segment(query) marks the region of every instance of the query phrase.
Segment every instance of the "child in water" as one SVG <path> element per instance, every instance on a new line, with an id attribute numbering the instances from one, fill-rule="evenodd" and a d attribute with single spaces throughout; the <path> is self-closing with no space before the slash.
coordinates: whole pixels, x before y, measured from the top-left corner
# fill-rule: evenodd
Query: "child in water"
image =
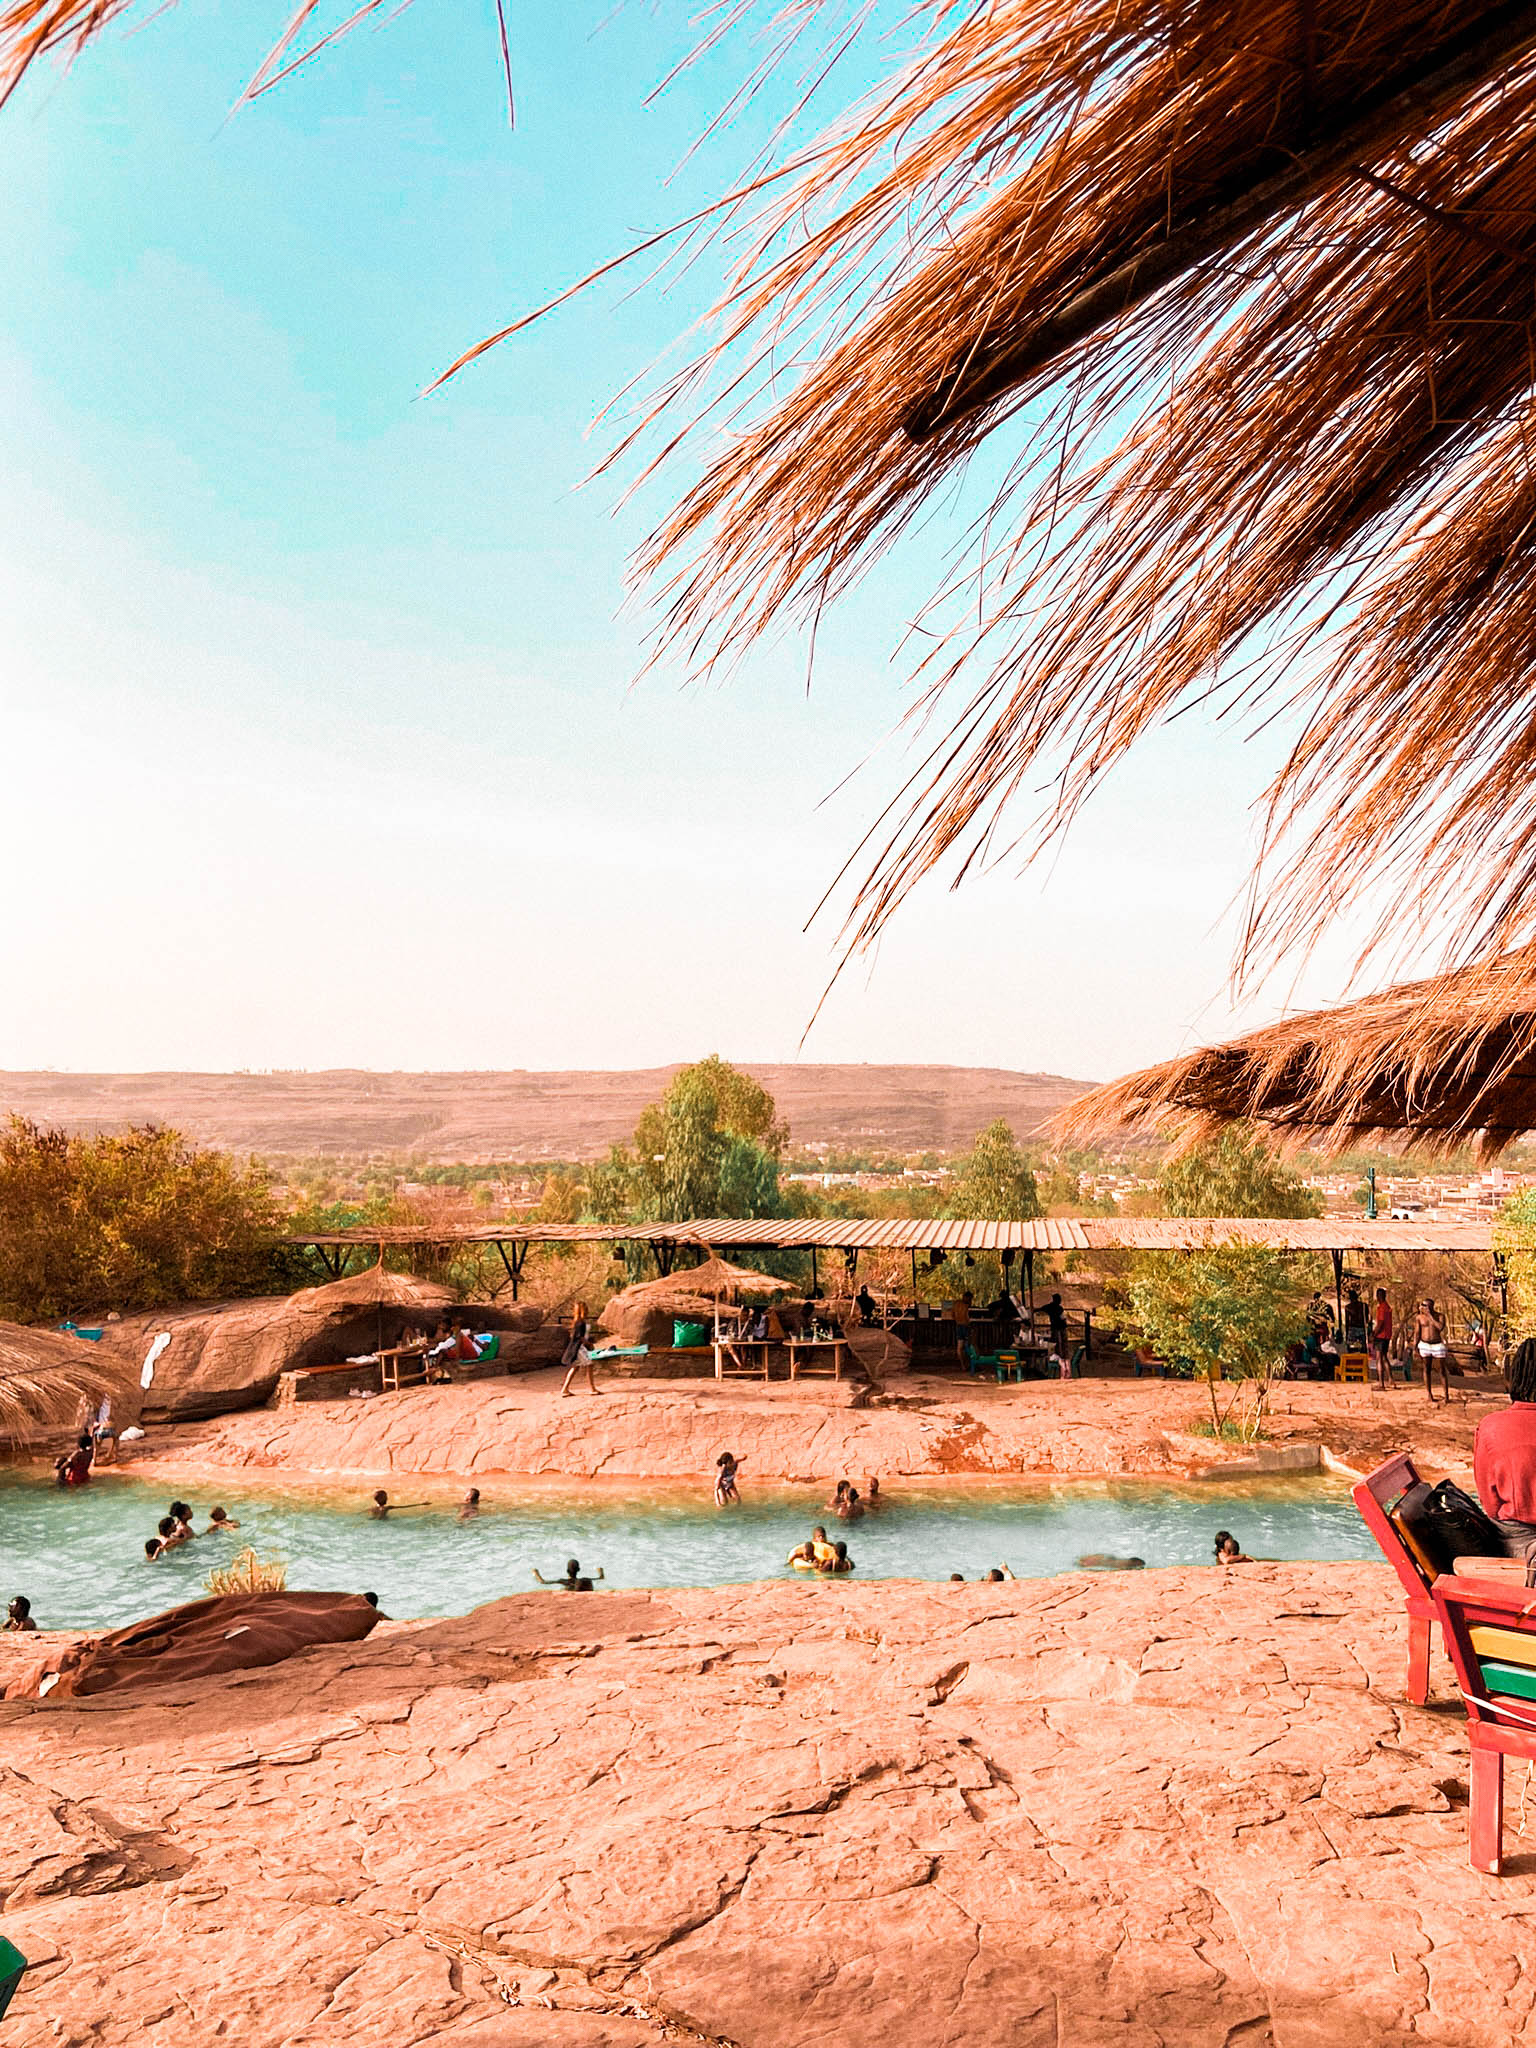
<path id="1" fill-rule="evenodd" d="M 714 1490 L 714 1496 L 716 1507 L 734 1503 L 739 1504 L 740 1498 L 737 1482 L 740 1461 L 731 1452 L 723 1452 L 717 1459 L 717 1473 Z"/>
<path id="2" fill-rule="evenodd" d="M 1237 1539 L 1229 1532 L 1222 1531 L 1217 1533 L 1214 1542 L 1215 1557 L 1217 1562 L 1223 1566 L 1254 1561 L 1242 1551 Z"/>

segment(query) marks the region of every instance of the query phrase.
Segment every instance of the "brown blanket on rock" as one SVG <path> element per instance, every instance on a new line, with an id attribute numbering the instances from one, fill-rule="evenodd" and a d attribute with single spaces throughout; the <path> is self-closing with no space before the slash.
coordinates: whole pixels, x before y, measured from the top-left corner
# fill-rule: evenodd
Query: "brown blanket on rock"
<path id="1" fill-rule="evenodd" d="M 216 1596 L 190 1603 L 117 1631 L 56 1648 L 13 1677 L 0 1696 L 6 1699 L 83 1697 L 140 1686 L 200 1679 L 232 1671 L 272 1665 L 314 1645 L 361 1641 L 380 1619 L 378 1610 L 361 1595 L 323 1592 L 281 1591 Z"/>

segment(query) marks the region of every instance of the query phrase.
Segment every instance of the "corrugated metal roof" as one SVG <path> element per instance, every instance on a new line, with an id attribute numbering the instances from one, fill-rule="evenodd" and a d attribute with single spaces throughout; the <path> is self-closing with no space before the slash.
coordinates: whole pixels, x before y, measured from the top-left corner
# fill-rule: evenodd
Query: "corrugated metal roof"
<path id="1" fill-rule="evenodd" d="M 704 1243 L 717 1251 L 779 1249 L 998 1251 L 1011 1248 L 1041 1251 L 1196 1249 L 1223 1242 L 1294 1251 L 1488 1253 L 1493 1237 L 1490 1223 L 1206 1218 L 1100 1218 L 1019 1220 L 954 1220 L 887 1218 L 702 1219 L 684 1224 L 594 1224 L 378 1225 L 293 1236 L 290 1243 L 328 1247 L 438 1245 L 466 1243 L 623 1242 L 684 1245 Z"/>

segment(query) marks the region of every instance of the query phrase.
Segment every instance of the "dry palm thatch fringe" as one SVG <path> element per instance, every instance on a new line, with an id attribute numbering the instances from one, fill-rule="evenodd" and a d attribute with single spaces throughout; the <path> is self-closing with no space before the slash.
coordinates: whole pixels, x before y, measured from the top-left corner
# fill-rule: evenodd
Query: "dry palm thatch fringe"
<path id="1" fill-rule="evenodd" d="M 135 7 L 146 16 L 155 11 L 142 0 L 0 0 L 0 107 L 11 96 L 35 61 L 52 51 L 61 51 L 75 57 L 117 18 Z M 361 0 L 341 21 L 312 34 L 326 9 L 323 0 L 299 0 L 287 23 L 240 96 L 245 102 L 270 89 L 387 5 L 387 0 Z M 504 0 L 494 0 L 509 117 L 515 119 L 512 67 Z M 390 0 L 392 12 L 410 0 Z"/>
<path id="2" fill-rule="evenodd" d="M 1381 1140 L 1443 1155 L 1471 1142 L 1483 1158 L 1495 1157 L 1524 1130 L 1536 1127 L 1536 947 L 1411 985 L 1407 984 L 1337 1008 L 1290 1017 L 1273 1026 L 1126 1077 L 1074 1101 L 1052 1120 L 1052 1135 L 1060 1142 L 1081 1142 L 1174 1129 L 1185 1143 L 1197 1143 L 1233 1123 L 1262 1122 L 1287 1148 L 1313 1147 L 1333 1152 Z"/>
<path id="3" fill-rule="evenodd" d="M 69 1425 L 84 1398 L 98 1403 L 103 1397 L 123 1392 L 131 1382 L 102 1359 L 85 1340 L 19 1325 L 0 1323 L 0 1439 L 18 1441 L 39 1431 Z"/>
<path id="4" fill-rule="evenodd" d="M 1536 110 L 1536 9 L 1251 0 L 1219 8 L 998 3 L 933 15 L 959 24 L 775 202 L 723 309 L 719 345 L 663 392 L 648 428 L 674 404 L 710 419 L 709 371 L 721 372 L 734 433 L 641 559 L 663 590 L 663 642 L 702 666 L 737 652 L 780 617 L 813 619 L 1010 416 L 1018 458 L 985 522 L 966 627 L 941 605 L 916 712 L 939 736 L 858 857 L 852 940 L 866 943 L 917 879 L 940 862 L 977 859 L 1006 801 L 1052 774 L 1032 831 L 1043 844 L 1145 730 L 1224 679 L 1232 700 L 1284 711 L 1304 737 L 1270 797 L 1276 842 L 1311 807 L 1338 815 L 1368 770 L 1360 833 L 1325 837 L 1256 902 L 1248 947 L 1310 937 L 1411 831 L 1446 830 L 1442 859 L 1414 866 L 1380 927 L 1389 936 L 1427 893 L 1459 902 L 1465 952 L 1524 938 L 1536 903 L 1497 836 L 1477 843 L 1465 820 L 1521 792 L 1531 763 L 1496 664 L 1499 629 L 1434 635 L 1412 599 L 1428 566 L 1450 591 L 1522 585 L 1529 539 L 1522 515 L 1536 302 L 1536 184 L 1521 139 Z M 1311 150 L 1311 172 L 1268 216 L 1238 204 L 1335 131 L 1369 153 L 1350 163 Z M 1402 732 L 1404 639 L 1382 641 L 1382 622 L 1413 619 L 1436 657 Z M 1121 279 L 1126 316 L 1093 329 L 1067 318 L 1082 297 Z M 1188 261 L 1142 299 L 1135 266 L 1183 234 Z M 1304 689 L 1285 674 L 1298 649 L 1312 650 Z M 1272 659 L 1231 671 L 1269 634 Z"/>
<path id="5" fill-rule="evenodd" d="M 1522 142 L 1536 110 L 1536 0 L 980 0 L 920 0 L 910 15 L 918 53 L 830 134 L 729 194 L 713 212 L 745 249 L 720 310 L 718 343 L 662 390 L 638 435 L 661 437 L 658 463 L 707 422 L 731 434 L 640 560 L 662 592 L 663 643 L 701 666 L 740 650 L 778 618 L 813 620 L 1007 421 L 1014 463 L 978 534 L 972 579 L 941 592 L 913 716 L 938 735 L 854 859 L 850 941 L 866 944 L 921 874 L 988 855 L 1011 798 L 1035 791 L 1024 843 L 1043 846 L 1146 729 L 1210 691 L 1293 721 L 1300 738 L 1270 794 L 1271 841 L 1244 940 L 1250 957 L 1312 937 L 1377 874 L 1394 883 L 1377 936 L 1452 905 L 1458 958 L 1523 943 L 1536 921 L 1536 847 L 1516 816 L 1536 750 L 1536 711 L 1519 692 L 1530 614 L 1529 404 L 1536 366 L 1536 186 Z M 0 93 L 48 46 L 80 47 L 126 0 L 0 0 Z M 705 43 L 765 12 L 781 54 L 829 22 L 828 65 L 877 8 L 861 0 L 717 0 L 702 17 Z M 369 3 L 314 39 L 317 0 L 304 0 L 249 89 L 262 90 L 374 9 Z M 780 194 L 748 225 L 741 209 L 775 184 Z"/>

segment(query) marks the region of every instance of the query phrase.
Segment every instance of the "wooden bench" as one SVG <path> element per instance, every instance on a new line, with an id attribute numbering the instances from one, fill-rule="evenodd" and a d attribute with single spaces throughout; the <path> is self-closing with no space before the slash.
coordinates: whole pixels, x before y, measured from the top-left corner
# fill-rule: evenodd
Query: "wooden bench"
<path id="1" fill-rule="evenodd" d="M 1469 1851 L 1472 1868 L 1496 1876 L 1502 1871 L 1503 1771 L 1505 1755 L 1536 1763 L 1536 1592 L 1491 1580 L 1445 1574 L 1435 1581 L 1432 1597 L 1467 1712 L 1470 1757 Z"/>

